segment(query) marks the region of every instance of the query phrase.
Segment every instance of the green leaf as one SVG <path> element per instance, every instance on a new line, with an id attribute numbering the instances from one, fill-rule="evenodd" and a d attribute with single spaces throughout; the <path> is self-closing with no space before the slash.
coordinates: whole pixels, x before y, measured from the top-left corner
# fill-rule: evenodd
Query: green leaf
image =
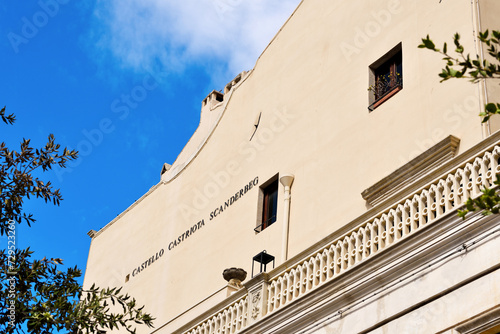
<path id="1" fill-rule="evenodd" d="M 489 103 L 485 106 L 485 110 L 489 113 L 495 113 L 497 109 L 496 105 L 493 103 Z"/>
<path id="2" fill-rule="evenodd" d="M 426 40 L 422 40 L 425 47 L 429 49 L 434 50 L 435 48 L 435 44 L 429 39 L 424 39 Z"/>
<path id="3" fill-rule="evenodd" d="M 447 68 L 448 70 L 448 72 L 451 77 L 456 77 L 459 72 L 454 69 L 450 67 L 451 68 Z"/>

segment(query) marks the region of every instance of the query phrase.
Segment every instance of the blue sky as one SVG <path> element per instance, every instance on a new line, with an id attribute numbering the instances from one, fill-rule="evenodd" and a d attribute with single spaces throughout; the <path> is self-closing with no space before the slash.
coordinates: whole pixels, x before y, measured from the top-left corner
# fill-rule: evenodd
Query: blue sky
<path id="1" fill-rule="evenodd" d="M 55 0 L 36 1 L 4 1 L 0 3 L 0 42 L 1 54 L 0 107 L 7 106 L 7 113 L 16 113 L 17 121 L 13 126 L 1 125 L 2 139 L 12 149 L 19 150 L 19 142 L 24 138 L 31 138 L 33 146 L 40 147 L 45 143 L 49 134 L 54 134 L 58 143 L 80 151 L 80 157 L 65 170 L 58 169 L 43 174 L 42 179 L 52 181 L 55 188 L 60 188 L 64 199 L 59 207 L 36 200 L 26 202 L 25 211 L 33 213 L 37 221 L 30 229 L 22 225 L 17 228 L 17 246 L 23 248 L 30 246 L 38 257 L 61 257 L 67 265 L 85 269 L 90 239 L 86 234 L 90 229 L 99 230 L 157 183 L 163 162 L 172 163 L 198 125 L 202 99 L 213 89 L 219 90 L 239 72 L 253 68 L 255 61 L 301 0 L 250 1 L 236 0 L 91 0 L 87 1 Z"/>

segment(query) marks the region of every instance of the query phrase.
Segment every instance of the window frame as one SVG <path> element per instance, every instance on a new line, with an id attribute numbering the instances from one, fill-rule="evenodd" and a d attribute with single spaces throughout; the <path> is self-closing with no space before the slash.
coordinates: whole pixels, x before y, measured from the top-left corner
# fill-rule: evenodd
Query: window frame
<path id="1" fill-rule="evenodd" d="M 257 225 L 254 231 L 258 234 L 273 224 L 277 221 L 278 206 L 279 190 L 279 178 L 277 174 L 263 184 L 260 188 L 259 197 L 259 201 L 257 219 Z"/>
<path id="2" fill-rule="evenodd" d="M 393 96 L 403 89 L 403 78 L 402 43 L 401 42 L 383 56 L 369 66 L 369 111 L 372 111 L 388 100 Z M 382 89 L 382 93 L 378 91 Z"/>

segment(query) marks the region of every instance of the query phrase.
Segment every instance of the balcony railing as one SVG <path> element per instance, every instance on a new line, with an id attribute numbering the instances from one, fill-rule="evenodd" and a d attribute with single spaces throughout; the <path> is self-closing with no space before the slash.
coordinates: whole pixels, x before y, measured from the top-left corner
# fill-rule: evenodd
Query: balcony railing
<path id="1" fill-rule="evenodd" d="M 383 103 L 402 89 L 403 88 L 402 83 L 392 86 L 376 99 L 368 108 L 371 112 L 372 111 L 377 107 Z"/>
<path id="2" fill-rule="evenodd" d="M 269 218 L 261 224 L 259 225 L 255 228 L 254 229 L 255 232 L 258 233 L 262 232 L 263 230 L 271 225 L 275 222 L 276 222 L 276 215 L 273 215 L 273 216 Z"/>
<path id="3" fill-rule="evenodd" d="M 448 174 L 433 182 L 426 187 L 392 206 L 375 217 L 364 222 L 351 231 L 299 261 L 294 265 L 268 278 L 264 277 L 261 282 L 248 290 L 243 296 L 224 308 L 183 333 L 188 334 L 231 334 L 238 333 L 263 317 L 271 314 L 314 290 L 318 287 L 334 280 L 354 266 L 372 257 L 436 221 L 442 216 L 461 207 L 469 197 L 478 197 L 482 187 L 493 187 L 496 173 L 500 173 L 500 144 L 455 168 Z"/>

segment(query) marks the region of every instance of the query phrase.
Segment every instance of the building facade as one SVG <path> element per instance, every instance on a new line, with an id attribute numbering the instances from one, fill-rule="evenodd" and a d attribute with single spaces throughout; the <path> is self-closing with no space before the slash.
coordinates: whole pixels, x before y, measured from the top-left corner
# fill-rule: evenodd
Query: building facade
<path id="1" fill-rule="evenodd" d="M 438 54 L 416 48 L 428 33 L 436 42 L 450 41 L 455 32 L 460 32 L 466 51 L 482 56 L 487 53 L 475 36 L 482 30 L 493 29 L 500 11 L 499 0 L 344 1 L 303 0 L 257 61 L 253 69 L 239 74 L 220 92 L 212 91 L 202 103 L 200 125 L 174 163 L 163 167 L 160 182 L 104 228 L 90 234 L 92 238 L 84 285 L 122 286 L 156 317 L 155 330 L 139 329 L 146 333 L 232 334 L 243 333 L 500 333 L 500 217 L 470 214 L 464 220 L 456 215 L 469 197 L 479 196 L 483 186 L 491 187 L 500 168 L 500 119 L 493 117 L 484 124 L 478 116 L 486 102 L 500 100 L 499 82 L 438 81 L 443 62 Z M 225 282 L 222 271 L 234 267 L 246 270 L 246 280 Z"/>

